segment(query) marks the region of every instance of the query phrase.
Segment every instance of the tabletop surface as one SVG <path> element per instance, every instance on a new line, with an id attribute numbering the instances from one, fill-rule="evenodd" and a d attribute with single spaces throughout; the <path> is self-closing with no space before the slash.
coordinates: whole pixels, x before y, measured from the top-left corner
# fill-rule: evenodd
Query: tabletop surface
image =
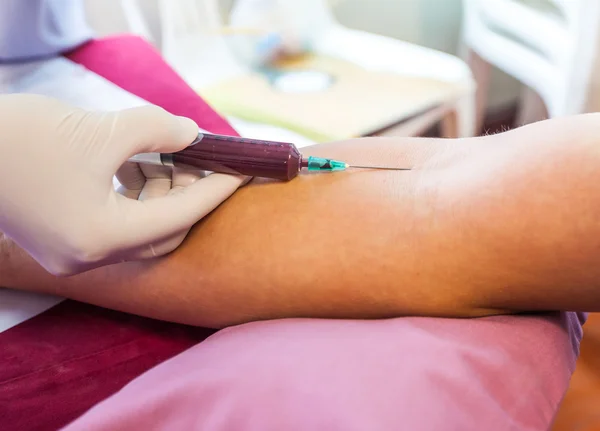
<path id="1" fill-rule="evenodd" d="M 390 126 L 421 112 L 449 102 L 459 97 L 464 90 L 456 83 L 433 79 L 365 69 L 355 64 L 334 58 L 312 55 L 277 65 L 266 73 L 258 72 L 222 81 L 208 88 L 203 88 L 201 94 L 220 112 L 248 120 L 281 126 L 320 142 L 332 141 L 367 135 Z M 278 89 L 276 81 L 286 74 L 301 72 L 311 71 L 330 76 L 332 82 L 326 89 L 304 92 L 289 92 Z M 315 80 L 315 76 L 307 74 L 306 80 Z"/>

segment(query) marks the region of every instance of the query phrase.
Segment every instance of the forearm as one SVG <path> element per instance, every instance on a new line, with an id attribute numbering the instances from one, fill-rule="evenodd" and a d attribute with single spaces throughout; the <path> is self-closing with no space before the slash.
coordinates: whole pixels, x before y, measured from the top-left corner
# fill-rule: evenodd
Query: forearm
<path id="1" fill-rule="evenodd" d="M 560 195 L 551 187 L 557 171 L 533 170 L 529 164 L 517 165 L 503 154 L 540 133 L 561 144 L 549 128 L 466 141 L 416 140 L 363 140 L 321 146 L 308 150 L 311 154 L 336 157 L 350 161 L 417 166 L 415 172 L 351 172 L 332 175 L 307 175 L 288 183 L 255 184 L 242 189 L 193 230 L 184 244 L 173 254 L 151 262 L 122 264 L 67 279 L 49 277 L 25 256 L 13 260 L 9 286 L 50 292 L 112 308 L 163 319 L 208 326 L 220 326 L 258 319 L 301 316 L 370 318 L 409 315 L 472 316 L 510 310 L 551 309 L 590 309 L 599 307 L 596 269 L 587 267 L 594 259 L 600 233 L 593 217 L 581 217 L 587 204 L 567 192 L 572 186 L 579 190 L 589 181 L 584 172 L 572 176 Z M 574 235 L 564 218 L 577 221 L 577 231 L 596 235 Z M 555 247 L 567 237 L 572 240 L 563 252 Z M 549 152 L 547 162 L 555 161 L 561 151 Z M 577 158 L 591 160 L 580 147 Z M 522 186 L 533 181 L 541 182 L 534 188 Z M 558 230 L 555 237 L 549 234 L 549 225 Z M 534 158 L 536 151 L 526 150 L 524 154 Z"/>
<path id="2" fill-rule="evenodd" d="M 299 316 L 345 317 L 376 317 L 406 314 L 467 314 L 470 310 L 450 288 L 422 289 L 423 284 L 434 284 L 433 280 L 424 280 L 422 252 L 431 246 L 432 235 L 422 228 L 432 214 L 430 201 L 435 199 L 434 181 L 425 182 L 420 172 L 386 172 L 364 171 L 327 175 L 307 175 L 288 183 L 255 184 L 241 190 L 197 227 L 177 251 L 166 258 L 147 263 L 135 263 L 110 267 L 67 279 L 51 278 L 30 263 L 22 262 L 10 287 L 42 290 L 110 307 L 161 318 L 207 325 L 219 325 L 261 318 Z M 409 140 L 399 144 L 394 140 L 364 140 L 329 145 L 308 150 L 313 154 L 334 156 L 350 161 L 395 164 L 410 166 L 428 163 L 447 145 L 441 141 Z"/>
<path id="3" fill-rule="evenodd" d="M 462 236 L 464 243 L 459 255 L 467 262 L 472 261 L 467 269 L 467 280 L 477 293 L 478 303 L 494 308 L 518 310 L 572 310 L 595 311 L 600 309 L 600 220 L 597 215 L 600 208 L 600 114 L 589 114 L 539 123 L 489 138 L 494 142 L 493 151 L 480 152 L 477 156 L 456 164 L 444 185 L 445 208 L 438 207 L 440 216 L 454 221 L 455 228 L 448 232 L 453 236 Z"/>
<path id="4" fill-rule="evenodd" d="M 415 256 L 410 243 L 418 243 L 410 237 L 417 235 L 414 206 L 417 199 L 422 207 L 429 198 L 427 193 L 415 193 L 421 174 L 409 172 L 390 173 L 366 171 L 332 175 L 305 176 L 288 183 L 255 184 L 241 190 L 195 229 L 181 248 L 166 258 L 147 263 L 119 265 L 67 279 L 50 278 L 23 254 L 12 266 L 9 286 L 50 292 L 110 307 L 166 319 L 177 319 L 200 324 L 217 324 L 279 316 L 344 316 L 367 317 L 413 313 L 435 313 L 438 295 L 431 291 L 418 300 L 419 291 L 397 289 L 400 272 Z M 419 147 L 387 140 L 371 140 L 336 144 L 312 149 L 313 154 L 330 155 L 357 162 L 370 157 L 373 163 L 396 163 L 408 166 L 429 160 L 433 151 L 423 151 L 426 141 Z"/>

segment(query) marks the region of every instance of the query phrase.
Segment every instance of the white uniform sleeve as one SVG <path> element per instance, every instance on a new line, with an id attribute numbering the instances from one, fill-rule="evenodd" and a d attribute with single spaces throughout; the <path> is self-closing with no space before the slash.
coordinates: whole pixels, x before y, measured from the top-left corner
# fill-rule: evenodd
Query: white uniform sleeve
<path id="1" fill-rule="evenodd" d="M 0 62 L 9 62 L 20 61 L 51 56 L 71 49 L 83 43 L 92 37 L 92 32 L 86 21 L 83 0 L 0 0 Z"/>

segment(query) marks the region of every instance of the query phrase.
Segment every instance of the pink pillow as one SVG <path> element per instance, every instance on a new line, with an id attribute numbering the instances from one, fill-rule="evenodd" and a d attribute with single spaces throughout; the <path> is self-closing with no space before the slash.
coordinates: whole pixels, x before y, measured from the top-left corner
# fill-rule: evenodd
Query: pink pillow
<path id="1" fill-rule="evenodd" d="M 402 318 L 373 321 L 293 319 L 252 323 L 220 331 L 203 342 L 148 372 L 71 424 L 65 430 L 253 430 L 469 430 L 544 430 L 549 427 L 565 391 L 575 364 L 584 316 L 572 312 L 540 315 L 504 316 L 475 319 Z"/>

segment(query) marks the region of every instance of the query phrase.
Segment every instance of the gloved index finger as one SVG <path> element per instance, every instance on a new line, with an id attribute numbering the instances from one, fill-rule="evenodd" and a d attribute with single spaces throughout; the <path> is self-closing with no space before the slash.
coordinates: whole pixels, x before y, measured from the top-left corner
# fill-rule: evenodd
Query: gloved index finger
<path id="1" fill-rule="evenodd" d="M 115 162 L 119 165 L 136 154 L 148 152 L 174 152 L 182 149 L 189 145 L 197 136 L 199 130 L 195 122 L 188 118 L 175 116 L 160 108 L 151 105 L 142 107 L 134 108 L 118 112 L 111 138 L 111 145 L 115 152 L 116 158 Z"/>

